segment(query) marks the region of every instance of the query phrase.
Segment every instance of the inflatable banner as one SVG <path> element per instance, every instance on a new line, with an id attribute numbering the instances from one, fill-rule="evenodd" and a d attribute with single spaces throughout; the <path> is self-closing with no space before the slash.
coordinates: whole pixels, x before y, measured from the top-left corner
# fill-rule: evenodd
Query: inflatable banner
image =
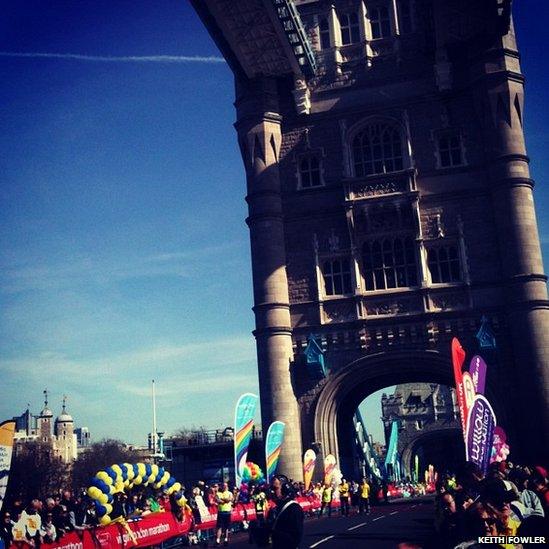
<path id="1" fill-rule="evenodd" d="M 11 420 L 0 423 L 0 511 L 3 504 L 8 482 L 11 465 L 11 460 L 13 448 L 13 442 L 16 423 Z"/>
<path id="2" fill-rule="evenodd" d="M 254 418 L 258 401 L 258 396 L 250 393 L 246 393 L 241 396 L 236 404 L 235 413 L 234 438 L 235 470 L 235 483 L 237 487 L 240 487 L 243 471 L 246 464 L 248 449 L 252 434 Z"/>
<path id="3" fill-rule="evenodd" d="M 461 421 L 463 434 L 465 439 L 467 427 L 467 412 L 463 387 L 462 372 L 462 367 L 466 354 L 457 338 L 453 338 L 451 344 L 451 349 L 453 369 L 458 405 L 460 412 Z"/>
<path id="4" fill-rule="evenodd" d="M 419 476 L 419 456 L 416 454 L 414 458 L 414 478 L 415 482 L 419 482 L 420 481 Z"/>
<path id="5" fill-rule="evenodd" d="M 462 376 L 462 381 L 464 397 L 466 408 L 468 411 L 473 404 L 473 402 L 476 394 L 473 380 L 469 372 L 464 372 Z"/>
<path id="6" fill-rule="evenodd" d="M 275 421 L 270 426 L 267 433 L 265 446 L 266 462 L 266 481 L 269 482 L 275 474 L 279 459 L 284 436 L 285 423 L 279 421 Z"/>
<path id="7" fill-rule="evenodd" d="M 466 459 L 478 465 L 483 473 L 487 472 L 491 454 L 496 423 L 496 418 L 493 410 L 487 399 L 482 395 L 476 395 L 467 419 L 466 448 Z"/>
<path id="8" fill-rule="evenodd" d="M 306 492 L 309 489 L 311 482 L 316 462 L 316 453 L 312 449 L 308 449 L 304 455 L 303 469 L 304 477 L 304 486 Z"/>
<path id="9" fill-rule="evenodd" d="M 483 395 L 485 390 L 486 377 L 487 369 L 487 365 L 485 361 L 479 356 L 475 355 L 471 360 L 469 368 L 469 372 L 473 381 L 475 389 L 475 393 Z"/>
<path id="10" fill-rule="evenodd" d="M 332 483 L 334 472 L 336 465 L 336 458 L 332 454 L 328 454 L 324 460 L 324 485 L 331 485 Z"/>

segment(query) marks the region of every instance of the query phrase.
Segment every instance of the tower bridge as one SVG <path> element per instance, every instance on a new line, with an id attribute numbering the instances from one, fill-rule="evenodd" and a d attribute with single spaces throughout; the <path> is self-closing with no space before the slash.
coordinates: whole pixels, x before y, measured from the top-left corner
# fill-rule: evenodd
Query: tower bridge
<path id="1" fill-rule="evenodd" d="M 497 351 L 489 362 L 487 394 L 508 434 L 515 459 L 525 460 L 548 455 L 549 411 L 549 309 L 523 131 L 524 90 L 509 0 L 191 0 L 195 8 L 234 73 L 237 117 L 235 126 L 245 168 L 252 260 L 257 350 L 263 425 L 282 419 L 288 428 L 279 468 L 293 478 L 302 477 L 302 450 L 314 443 L 322 454 L 335 453 L 345 471 L 352 465 L 353 414 L 365 396 L 390 385 L 415 382 L 453 384 L 450 357 L 450 338 L 458 336 L 467 350 L 477 349 L 476 335 L 484 315 L 497 339 Z M 306 354 L 312 333 L 323 357 L 323 368 L 308 368 Z"/>

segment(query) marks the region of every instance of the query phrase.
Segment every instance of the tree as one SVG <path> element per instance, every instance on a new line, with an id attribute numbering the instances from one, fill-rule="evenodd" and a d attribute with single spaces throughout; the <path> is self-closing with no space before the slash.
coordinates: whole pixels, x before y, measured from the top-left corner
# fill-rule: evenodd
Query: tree
<path id="1" fill-rule="evenodd" d="M 174 433 L 172 438 L 176 440 L 181 443 L 185 443 L 189 444 L 202 442 L 207 442 L 208 438 L 208 432 L 205 426 L 197 426 L 193 425 L 190 427 L 182 427 Z"/>
<path id="2" fill-rule="evenodd" d="M 59 457 L 55 456 L 51 445 L 40 442 L 29 442 L 22 445 L 18 451 L 14 453 L 8 485 L 7 500 L 12 501 L 17 497 L 21 497 L 23 501 L 27 502 L 36 497 L 43 498 L 57 492 L 68 485 L 69 479 L 69 466 L 62 461 Z"/>
<path id="3" fill-rule="evenodd" d="M 73 466 L 72 477 L 72 484 L 75 489 L 86 488 L 89 484 L 90 480 L 97 472 L 115 464 L 127 462 L 132 463 L 139 461 L 139 456 L 137 452 L 128 448 L 124 443 L 118 440 L 110 439 L 105 439 L 93 444 L 79 455 Z"/>

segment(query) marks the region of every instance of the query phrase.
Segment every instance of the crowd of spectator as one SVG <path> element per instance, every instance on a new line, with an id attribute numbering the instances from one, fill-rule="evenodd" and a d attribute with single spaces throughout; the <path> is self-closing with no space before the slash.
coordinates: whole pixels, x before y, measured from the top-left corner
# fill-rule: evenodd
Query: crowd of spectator
<path id="1" fill-rule="evenodd" d="M 441 474 L 436 484 L 435 524 L 439 549 L 474 547 L 480 536 L 495 535 L 548 536 L 546 518 L 549 511 L 549 480 L 547 471 L 542 467 L 529 468 L 501 462 L 491 465 L 485 477 L 473 463 L 465 463 L 455 475 Z M 186 504 L 182 507 L 167 492 L 149 487 L 114 494 L 111 518 L 132 521 L 156 512 L 171 511 L 181 521 L 185 512 L 192 519 L 188 540 L 190 544 L 206 544 L 211 540 L 215 545 L 228 544 L 230 529 L 243 528 L 249 531 L 250 541 L 260 546 L 268 544 L 268 532 L 280 500 L 276 480 L 270 485 L 258 482 L 243 483 L 240 488 L 230 489 L 228 483 L 213 483 L 209 485 L 202 481 L 184 490 Z M 0 535 L 5 547 L 38 547 L 42 544 L 59 541 L 68 532 L 80 532 L 98 527 L 95 504 L 84 492 L 76 493 L 65 490 L 42 500 L 34 499 L 25 504 L 21 499 L 15 499 L 1 514 Z M 387 483 L 367 478 L 357 481 L 343 479 L 338 482 L 312 484 L 307 490 L 304 484 L 288 480 L 284 482 L 286 498 L 307 498 L 314 503 L 308 512 L 311 516 L 369 514 L 372 504 L 387 502 L 389 497 L 409 497 L 425 495 L 435 486 L 404 480 L 397 483 Z M 231 512 L 240 505 L 245 519 L 237 524 L 231 524 Z M 247 520 L 251 505 L 256 513 Z"/>
<path id="2" fill-rule="evenodd" d="M 463 549 L 476 547 L 481 537 L 488 536 L 496 536 L 549 537 L 547 518 L 549 510 L 549 480 L 547 470 L 540 466 L 530 468 L 517 466 L 507 462 L 498 462 L 491 464 L 487 474 L 483 475 L 473 463 L 467 462 L 454 476 L 444 475 L 437 484 L 436 509 L 436 527 L 440 541 L 439 549 L 454 548 Z M 501 544 L 507 548 L 516 547 L 512 544 Z"/>

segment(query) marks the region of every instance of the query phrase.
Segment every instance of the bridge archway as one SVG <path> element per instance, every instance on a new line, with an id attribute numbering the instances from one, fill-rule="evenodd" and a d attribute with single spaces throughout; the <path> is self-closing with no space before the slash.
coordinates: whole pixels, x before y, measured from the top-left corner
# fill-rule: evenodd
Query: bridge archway
<path id="1" fill-rule="evenodd" d="M 404 476 L 412 477 L 412 473 L 414 466 L 414 457 L 419 454 L 420 458 L 420 470 L 424 470 L 430 464 L 434 465 L 435 469 L 439 471 L 446 468 L 451 469 L 457 465 L 464 454 L 464 445 L 462 433 L 460 429 L 435 429 L 419 435 L 412 441 L 403 448 L 401 460 Z"/>
<path id="2" fill-rule="evenodd" d="M 386 387 L 406 383 L 421 382 L 442 384 L 450 387 L 454 385 L 453 372 L 449 356 L 433 350 L 423 351 L 393 351 L 377 353 L 360 358 L 337 370 L 329 375 L 316 400 L 314 411 L 314 436 L 323 455 L 330 453 L 335 455 L 343 473 L 347 475 L 356 474 L 354 470 L 354 451 L 353 444 L 354 438 L 352 417 L 361 402 L 371 394 Z M 497 414 L 499 406 L 497 400 L 488 387 L 487 394 Z"/>

